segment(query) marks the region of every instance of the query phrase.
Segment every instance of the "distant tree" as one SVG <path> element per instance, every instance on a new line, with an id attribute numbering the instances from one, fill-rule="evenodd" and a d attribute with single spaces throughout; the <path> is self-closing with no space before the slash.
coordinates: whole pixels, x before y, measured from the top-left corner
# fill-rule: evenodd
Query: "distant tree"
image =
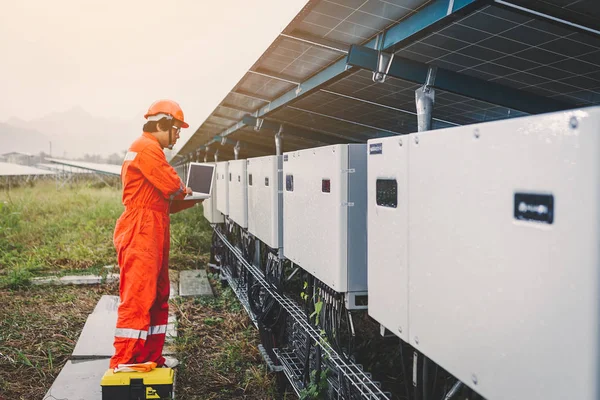
<path id="1" fill-rule="evenodd" d="M 111 164 L 120 165 L 121 165 L 124 158 L 124 154 L 123 156 L 117 153 L 111 153 L 107 158 L 107 163 Z"/>

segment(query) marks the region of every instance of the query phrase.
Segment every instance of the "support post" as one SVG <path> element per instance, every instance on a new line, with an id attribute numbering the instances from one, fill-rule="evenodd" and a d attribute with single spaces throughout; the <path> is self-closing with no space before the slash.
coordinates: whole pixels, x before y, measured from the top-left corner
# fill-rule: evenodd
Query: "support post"
<path id="1" fill-rule="evenodd" d="M 430 66 L 428 70 L 427 76 L 425 84 L 415 91 L 416 109 L 417 111 L 418 127 L 419 132 L 431 130 L 432 124 L 433 107 L 435 102 L 435 90 L 433 87 L 437 70 L 436 66 Z"/>

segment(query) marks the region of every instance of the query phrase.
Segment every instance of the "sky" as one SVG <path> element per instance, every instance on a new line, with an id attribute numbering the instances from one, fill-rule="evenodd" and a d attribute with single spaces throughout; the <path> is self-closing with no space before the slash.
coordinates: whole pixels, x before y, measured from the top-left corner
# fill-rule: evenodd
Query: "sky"
<path id="1" fill-rule="evenodd" d="M 3 2 L 0 23 L 0 122 L 13 117 L 30 120 L 79 106 L 94 116 L 129 119 L 142 115 L 155 99 L 170 98 L 179 102 L 191 126 L 177 144 L 182 145 L 301 9 L 308 0 L 176 0 L 168 1 L 144 0 L 21 0 Z"/>

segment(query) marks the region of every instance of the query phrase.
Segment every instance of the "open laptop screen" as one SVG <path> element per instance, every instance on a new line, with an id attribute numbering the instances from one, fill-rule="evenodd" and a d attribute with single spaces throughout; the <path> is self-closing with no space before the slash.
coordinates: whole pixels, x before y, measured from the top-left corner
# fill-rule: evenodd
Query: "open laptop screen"
<path id="1" fill-rule="evenodd" d="M 187 186 L 191 188 L 193 192 L 209 194 L 211 193 L 211 189 L 214 165 L 202 164 L 191 163 L 188 173 Z"/>

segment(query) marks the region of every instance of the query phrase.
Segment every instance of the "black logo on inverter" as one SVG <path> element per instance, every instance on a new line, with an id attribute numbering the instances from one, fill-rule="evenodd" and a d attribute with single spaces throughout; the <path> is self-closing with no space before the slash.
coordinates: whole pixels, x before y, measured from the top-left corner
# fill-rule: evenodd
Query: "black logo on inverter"
<path id="1" fill-rule="evenodd" d="M 369 154 L 371 155 L 378 154 L 382 154 L 382 143 L 372 143 L 370 144 L 369 145 Z"/>
<path id="2" fill-rule="evenodd" d="M 553 195 L 549 194 L 521 193 L 515 193 L 514 198 L 514 218 L 518 220 L 539 222 L 541 223 L 552 224 L 554 219 L 554 199 Z"/>

